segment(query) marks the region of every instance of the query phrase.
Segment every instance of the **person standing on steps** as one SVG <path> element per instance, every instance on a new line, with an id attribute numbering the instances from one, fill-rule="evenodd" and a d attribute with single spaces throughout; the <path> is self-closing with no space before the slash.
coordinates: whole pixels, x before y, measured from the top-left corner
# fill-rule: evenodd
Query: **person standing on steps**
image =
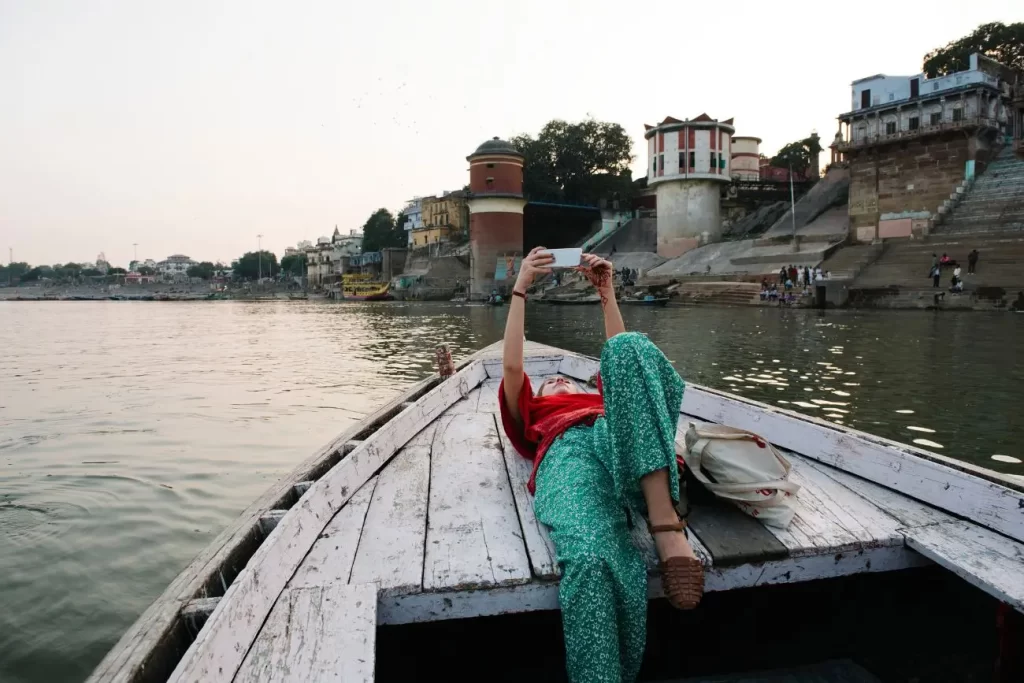
<path id="1" fill-rule="evenodd" d="M 979 253 L 975 248 L 968 254 L 968 274 L 976 274 L 976 267 L 979 255 Z"/>
<path id="2" fill-rule="evenodd" d="M 536 276 L 551 271 L 552 256 L 542 248 L 533 249 L 524 260 L 511 297 L 503 345 L 503 379 L 498 393 L 503 429 L 518 452 L 535 463 L 528 487 L 533 494 L 537 519 L 549 527 L 561 572 L 559 588 L 568 678 L 572 683 L 618 683 L 634 681 L 640 669 L 646 642 L 647 577 L 644 559 L 630 540 L 629 519 L 639 520 L 646 513 L 659 557 L 664 591 L 671 605 L 683 610 L 696 607 L 703 593 L 703 569 L 687 540 L 675 508 L 679 495 L 679 474 L 674 438 L 685 384 L 659 349 L 642 334 L 626 332 L 615 298 L 610 261 L 585 253 L 578 269 L 599 292 L 607 340 L 602 351 L 596 394 L 586 393 L 573 381 L 558 375 L 545 379 L 535 392 L 524 369 L 523 351 L 526 292 Z"/>
<path id="3" fill-rule="evenodd" d="M 940 286 L 941 270 L 937 263 L 933 266 L 930 274 L 931 274 L 933 281 L 933 288 L 937 288 Z"/>

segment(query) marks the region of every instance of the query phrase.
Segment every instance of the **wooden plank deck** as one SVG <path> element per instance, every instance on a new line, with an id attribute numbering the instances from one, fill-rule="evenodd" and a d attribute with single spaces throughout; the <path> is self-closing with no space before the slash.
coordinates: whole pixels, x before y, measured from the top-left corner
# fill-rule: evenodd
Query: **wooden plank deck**
<path id="1" fill-rule="evenodd" d="M 170 678 L 177 681 L 242 680 L 281 680 L 267 673 L 282 670 L 316 672 L 321 663 L 295 653 L 281 630 L 281 620 L 326 611 L 318 628 L 335 643 L 332 616 L 354 588 L 373 590 L 376 623 L 397 624 L 558 608 L 558 564 L 546 527 L 537 522 L 526 486 L 532 464 L 519 457 L 502 432 L 497 414 L 501 373 L 500 350 L 495 346 L 481 353 L 452 380 L 441 383 L 360 442 L 352 442 L 337 465 L 295 493 L 301 497 L 290 510 L 265 509 L 257 520 L 266 538 L 222 598 L 202 611 L 206 622 Z M 788 453 L 800 491 L 793 503 L 796 518 L 787 530 L 769 528 L 716 501 L 692 498 L 689 538 L 705 566 L 707 592 L 903 569 L 934 561 L 1024 612 L 1024 545 L 1003 537 L 1020 532 L 1023 523 L 1007 515 L 1011 508 L 1024 506 L 1023 494 L 996 481 L 967 477 L 946 464 L 914 452 L 894 451 L 880 441 L 699 388 L 689 388 L 679 422 L 711 420 L 755 430 L 783 448 L 801 448 L 801 454 Z M 525 367 L 536 383 L 557 372 L 584 382 L 599 369 L 596 361 L 528 343 Z M 649 596 L 661 597 L 653 542 L 641 520 L 631 532 L 650 569 Z M 978 517 L 981 527 L 906 496 L 903 491 L 928 502 L 952 487 L 950 511 L 964 515 L 992 502 Z"/>
<path id="2" fill-rule="evenodd" d="M 374 681 L 376 630 L 377 592 L 373 584 L 351 585 L 333 583 L 328 585 L 287 589 L 279 598 L 255 642 L 243 662 L 233 683 L 304 683 L 308 681 L 343 681 L 347 683 L 370 682 Z"/>
<path id="3" fill-rule="evenodd" d="M 336 562 L 354 561 L 350 583 L 377 582 L 381 587 L 379 623 L 394 624 L 557 608 L 558 565 L 547 529 L 537 521 L 526 485 L 533 464 L 519 456 L 501 430 L 497 410 L 498 377 L 490 376 L 496 368 L 486 365 L 490 377 L 445 411 L 436 422 L 405 446 L 378 476 L 369 509 L 350 517 L 364 518 L 357 551 L 347 546 L 336 549 Z M 771 529 L 715 499 L 692 501 L 690 539 L 706 567 L 708 591 L 817 579 L 869 571 L 884 571 L 921 565 L 927 562 L 905 545 L 902 520 L 875 505 L 827 472 L 829 467 L 789 453 L 801 491 L 795 500 L 795 520 L 788 530 Z M 654 545 L 641 520 L 631 532 L 651 571 L 650 596 L 661 596 Z M 560 363 L 546 357 L 535 363 L 537 381 Z M 312 551 L 296 575 L 305 575 L 308 563 L 332 561 Z M 586 364 L 572 361 L 577 374 L 591 370 Z M 694 418 L 682 414 L 681 427 Z M 912 500 L 907 507 L 926 508 Z M 394 479 L 408 484 L 384 484 Z"/>

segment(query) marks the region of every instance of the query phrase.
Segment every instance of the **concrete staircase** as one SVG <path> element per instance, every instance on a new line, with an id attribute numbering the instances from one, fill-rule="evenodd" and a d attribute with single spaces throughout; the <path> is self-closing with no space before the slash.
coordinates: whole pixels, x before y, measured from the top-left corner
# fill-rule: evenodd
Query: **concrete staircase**
<path id="1" fill-rule="evenodd" d="M 816 183 L 795 205 L 795 223 L 797 234 L 802 234 L 802 229 L 810 224 L 818 217 L 833 207 L 845 205 L 848 199 L 850 182 L 849 170 L 845 168 L 832 168 L 827 175 Z M 794 221 L 791 210 L 786 210 L 763 236 L 766 239 L 778 239 L 783 240 L 792 238 Z"/>
<path id="2" fill-rule="evenodd" d="M 949 215 L 935 230 L 935 234 L 952 235 L 965 235 L 998 232 L 1024 232 L 1024 160 L 1015 158 L 1011 145 L 1006 145 L 996 158 L 963 194 Z"/>
<path id="3" fill-rule="evenodd" d="M 835 252 L 821 264 L 822 270 L 831 274 L 831 279 L 853 280 L 882 254 L 883 244 L 852 245 L 841 248 Z"/>
<path id="4" fill-rule="evenodd" d="M 633 218 L 611 233 L 595 241 L 587 240 L 590 244 L 580 244 L 592 253 L 608 254 L 614 245 L 617 252 L 648 252 L 655 253 L 657 249 L 657 218 Z"/>
<path id="5" fill-rule="evenodd" d="M 931 280 L 927 277 L 933 254 L 946 254 L 960 263 L 966 291 L 976 291 L 981 288 L 1002 288 L 1012 293 L 1024 288 L 1024 233 L 1011 231 L 1000 233 L 969 233 L 933 234 L 925 240 L 891 240 L 885 243 L 882 255 L 856 278 L 851 288 L 857 289 L 895 287 L 905 290 L 912 289 L 931 289 Z M 979 251 L 977 274 L 967 275 L 967 255 L 973 248 Z M 945 268 L 941 280 L 941 290 L 948 289 L 952 272 L 951 268 Z"/>
<path id="6" fill-rule="evenodd" d="M 761 288 L 758 283 L 742 282 L 717 282 L 684 282 L 669 288 L 669 292 L 677 296 L 676 300 L 682 303 L 706 305 L 747 305 L 760 304 L 759 292 Z"/>

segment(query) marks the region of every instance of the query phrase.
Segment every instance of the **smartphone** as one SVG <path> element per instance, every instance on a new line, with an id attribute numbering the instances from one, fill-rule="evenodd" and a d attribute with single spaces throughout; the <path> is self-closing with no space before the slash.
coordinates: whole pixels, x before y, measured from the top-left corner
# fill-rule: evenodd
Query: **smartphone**
<path id="1" fill-rule="evenodd" d="M 573 268 L 579 266 L 581 262 L 583 252 L 582 248 L 563 248 L 559 249 L 554 249 L 546 250 L 554 257 L 554 262 L 548 266 L 552 268 Z"/>

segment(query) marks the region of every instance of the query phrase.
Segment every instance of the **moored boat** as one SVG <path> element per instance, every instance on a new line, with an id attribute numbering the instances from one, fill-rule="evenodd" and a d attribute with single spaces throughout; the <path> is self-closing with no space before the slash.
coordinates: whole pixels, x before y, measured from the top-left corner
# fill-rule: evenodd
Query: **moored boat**
<path id="1" fill-rule="evenodd" d="M 390 301 L 394 298 L 390 291 L 390 283 L 374 280 L 371 275 L 357 274 L 347 274 L 342 276 L 341 293 L 341 299 L 352 301 Z"/>
<path id="2" fill-rule="evenodd" d="M 601 302 L 600 296 L 596 295 L 590 295 L 592 296 L 569 297 L 554 297 L 543 299 L 544 302 L 555 305 L 595 305 Z"/>
<path id="3" fill-rule="evenodd" d="M 634 305 L 645 306 L 662 307 L 667 305 L 669 301 L 669 297 L 653 297 L 633 298 L 625 297 L 618 300 L 619 305 Z"/>
<path id="4" fill-rule="evenodd" d="M 493 345 L 465 360 L 451 378 L 428 377 L 326 445 L 263 495 L 185 569 L 112 649 L 90 678 L 93 682 L 339 680 L 563 679 L 557 644 L 559 567 L 546 528 L 536 519 L 526 485 L 532 465 L 513 450 L 495 415 L 502 369 L 500 345 Z M 689 384 L 684 394 L 679 424 L 714 422 L 754 430 L 786 452 L 801 490 L 793 504 L 797 515 L 787 530 L 772 529 L 712 499 L 691 498 L 688 538 L 705 566 L 707 596 L 695 613 L 664 610 L 652 539 L 642 524 L 635 525 L 632 538 L 647 559 L 652 610 L 646 670 L 671 678 L 793 667 L 839 667 L 864 673 L 842 680 L 970 680 L 1018 658 L 1013 639 L 1024 606 L 1024 480 L 712 389 Z M 598 360 L 528 342 L 524 368 L 537 382 L 556 373 L 586 382 L 600 369 Z M 532 635 L 522 656 L 498 656 L 523 647 L 523 629 Z"/>

